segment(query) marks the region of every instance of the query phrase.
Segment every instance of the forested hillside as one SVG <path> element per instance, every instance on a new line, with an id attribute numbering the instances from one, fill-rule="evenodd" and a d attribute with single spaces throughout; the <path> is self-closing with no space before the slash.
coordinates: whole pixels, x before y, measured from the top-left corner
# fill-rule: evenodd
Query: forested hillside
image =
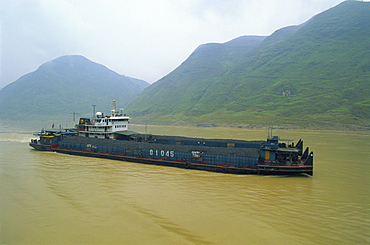
<path id="1" fill-rule="evenodd" d="M 128 106 L 128 112 L 132 115 L 147 120 L 157 120 L 203 122 L 248 123 L 316 125 L 325 124 L 369 125 L 370 115 L 370 44 L 370 2 L 347 1 L 312 18 L 307 22 L 300 25 L 280 29 L 268 37 L 243 37 L 224 44 L 208 44 L 199 46 L 188 59 L 170 74 L 147 88 Z"/>
<path id="2" fill-rule="evenodd" d="M 247 54 L 250 50 L 264 40 L 265 37 L 243 36 L 224 44 L 220 44 L 212 43 L 199 46 L 183 64 L 168 75 L 162 79 L 148 87 L 132 105 L 130 112 L 136 112 L 135 115 L 153 114 L 155 118 L 157 113 L 170 115 L 174 113 L 184 113 L 191 111 L 196 102 L 199 101 L 212 82 L 220 78 L 237 64 L 242 56 Z"/>
<path id="3" fill-rule="evenodd" d="M 93 62 L 82 56 L 76 55 L 69 55 L 60 57 L 42 65 L 35 71 L 25 75 L 3 88 L 0 92 L 0 113 L 7 118 L 29 119 L 32 118 L 47 117 L 51 118 L 57 116 L 64 118 L 70 117 L 70 113 L 75 112 L 81 115 L 92 114 L 92 105 L 96 105 L 96 109 L 108 113 L 111 109 L 111 103 L 112 99 L 116 99 L 119 107 L 125 106 L 140 93 L 143 89 L 149 85 L 147 82 L 118 74 L 104 66 Z"/>

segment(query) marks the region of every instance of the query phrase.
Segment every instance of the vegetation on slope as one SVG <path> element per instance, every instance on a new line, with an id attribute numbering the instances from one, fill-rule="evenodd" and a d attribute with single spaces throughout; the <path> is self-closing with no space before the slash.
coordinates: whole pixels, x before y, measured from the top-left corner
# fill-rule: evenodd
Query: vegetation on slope
<path id="1" fill-rule="evenodd" d="M 37 118 L 41 116 L 52 116 L 63 115 L 64 118 L 74 111 L 81 115 L 92 114 L 92 105 L 97 105 L 96 109 L 105 112 L 109 112 L 111 108 L 111 99 L 117 99 L 120 107 L 125 106 L 149 84 L 144 81 L 120 75 L 110 70 L 104 66 L 93 62 L 82 56 L 74 55 L 70 56 L 63 56 L 42 65 L 34 72 L 27 74 L 5 87 L 0 92 L 0 112 L 8 118 Z"/>
<path id="2" fill-rule="evenodd" d="M 280 29 L 258 45 L 243 51 L 231 46 L 225 52 L 224 44 L 201 45 L 186 61 L 170 74 L 148 88 L 128 106 L 128 112 L 148 120 L 187 120 L 195 122 L 209 122 L 285 124 L 289 123 L 302 125 L 317 124 L 336 124 L 334 123 L 369 125 L 370 113 L 370 61 L 370 37 L 369 33 L 370 13 L 370 2 L 347 1 L 316 16 L 302 25 Z"/>
<path id="3" fill-rule="evenodd" d="M 128 109 L 129 113 L 139 116 L 150 114 L 172 115 L 185 114 L 190 111 L 194 110 L 194 107 L 212 85 L 213 82 L 216 81 L 237 64 L 242 56 L 245 55 L 256 46 L 263 41 L 265 37 L 251 36 L 244 36 L 223 44 L 218 44 L 212 43 L 199 46 L 184 63 L 168 75 L 150 86 L 146 89 L 133 101 Z"/>

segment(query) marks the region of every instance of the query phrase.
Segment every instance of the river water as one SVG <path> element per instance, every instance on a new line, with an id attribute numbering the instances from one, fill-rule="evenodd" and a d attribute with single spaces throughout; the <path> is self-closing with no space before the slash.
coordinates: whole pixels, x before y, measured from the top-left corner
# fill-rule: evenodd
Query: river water
<path id="1" fill-rule="evenodd" d="M 315 168 L 313 177 L 287 177 L 244 175 L 231 175 L 216 173 L 84 157 L 32 150 L 28 145 L 32 132 L 40 129 L 43 125 L 31 125 L 23 126 L 24 122 L 0 122 L 0 205 L 0 244 L 370 244 L 370 201 L 369 197 L 370 151 L 370 133 L 366 132 L 275 130 L 273 134 L 296 141 L 301 137 L 314 153 Z M 212 128 L 149 126 L 132 125 L 131 129 L 142 132 L 199 137 L 249 139 L 266 139 L 267 132 L 263 129 L 228 128 L 216 127 Z"/>

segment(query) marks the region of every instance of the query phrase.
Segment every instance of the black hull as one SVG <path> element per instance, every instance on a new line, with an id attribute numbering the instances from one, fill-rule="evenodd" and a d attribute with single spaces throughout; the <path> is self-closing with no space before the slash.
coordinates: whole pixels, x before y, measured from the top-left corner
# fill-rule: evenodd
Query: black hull
<path id="1" fill-rule="evenodd" d="M 257 166 L 254 168 L 241 167 L 229 166 L 210 164 L 199 163 L 180 161 L 174 161 L 163 159 L 150 158 L 142 157 L 135 157 L 115 154 L 96 152 L 92 152 L 76 150 L 56 148 L 52 150 L 60 153 L 83 156 L 90 157 L 101 158 L 133 162 L 147 164 L 157 165 L 189 169 L 198 170 L 208 171 L 221 173 L 236 174 L 248 174 L 271 175 L 299 175 L 304 174 L 312 176 L 313 174 L 313 170 L 312 166 L 298 166 L 294 167 L 280 166 Z"/>
<path id="2" fill-rule="evenodd" d="M 259 174 L 270 175 L 288 175 L 305 174 L 311 176 L 313 176 L 313 166 L 309 165 L 299 166 L 273 166 L 259 165 L 258 168 Z"/>
<path id="3" fill-rule="evenodd" d="M 44 144 L 30 143 L 28 144 L 36 150 L 43 151 L 54 151 L 54 147 L 53 149 L 51 145 Z"/>

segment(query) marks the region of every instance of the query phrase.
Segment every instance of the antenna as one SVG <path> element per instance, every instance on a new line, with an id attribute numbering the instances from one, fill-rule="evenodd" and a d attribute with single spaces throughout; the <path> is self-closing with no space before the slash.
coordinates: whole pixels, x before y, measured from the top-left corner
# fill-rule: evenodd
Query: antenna
<path id="1" fill-rule="evenodd" d="M 93 114 L 92 118 L 96 117 L 95 116 L 95 111 L 96 105 L 92 105 L 93 107 Z"/>
<path id="2" fill-rule="evenodd" d="M 79 114 L 75 112 L 73 112 L 69 114 L 73 114 L 73 125 L 72 125 L 74 128 L 75 124 L 75 120 L 76 114 Z"/>
<path id="3" fill-rule="evenodd" d="M 144 140 L 146 143 L 147 137 L 147 123 L 146 121 L 145 128 Z"/>
<path id="4" fill-rule="evenodd" d="M 270 126 L 268 129 L 268 139 L 271 139 L 272 137 L 272 133 L 273 127 Z"/>
<path id="5" fill-rule="evenodd" d="M 117 113 L 116 109 L 117 105 L 116 107 L 116 100 L 114 100 L 116 99 L 112 100 L 112 117 L 115 117 L 116 115 L 116 111 Z"/>

